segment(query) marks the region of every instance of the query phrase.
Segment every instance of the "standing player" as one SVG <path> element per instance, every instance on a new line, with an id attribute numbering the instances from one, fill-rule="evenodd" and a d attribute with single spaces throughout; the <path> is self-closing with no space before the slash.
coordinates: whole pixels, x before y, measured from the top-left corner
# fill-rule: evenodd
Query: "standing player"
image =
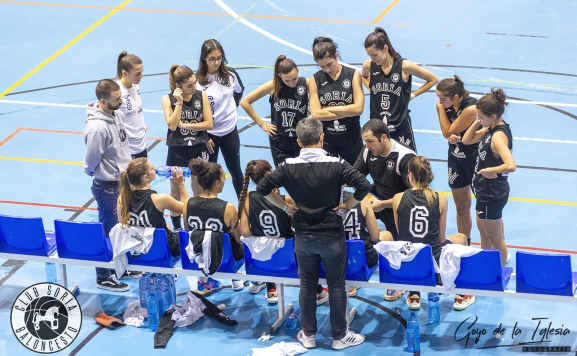
<path id="1" fill-rule="evenodd" d="M 145 123 L 139 87 L 139 83 L 143 76 L 143 64 L 141 59 L 137 56 L 124 51 L 119 54 L 117 64 L 117 81 L 122 91 L 123 102 L 120 108 L 124 115 L 124 123 L 128 138 L 130 151 L 132 158 L 147 157 L 146 140 L 145 133 L 147 129 Z"/>
<path id="2" fill-rule="evenodd" d="M 508 174 L 516 170 L 516 165 L 512 154 L 513 138 L 509 125 L 502 118 L 506 104 L 506 95 L 502 89 L 492 89 L 490 94 L 484 95 L 476 104 L 478 115 L 477 121 L 470 126 L 461 140 L 466 144 L 473 144 L 479 142 L 477 162 L 475 168 L 476 173 L 473 178 L 473 188 L 476 198 L 477 224 L 481 237 L 481 248 L 486 249 L 498 249 L 501 253 L 502 264 L 505 265 L 508 255 L 507 248 L 504 238 L 504 228 L 502 216 L 502 211 L 508 200 L 509 192 Z"/>
<path id="3" fill-rule="evenodd" d="M 466 235 L 469 243 L 472 225 L 470 209 L 472 204 L 470 185 L 475 174 L 475 166 L 477 155 L 477 145 L 464 145 L 461 140 L 466 131 L 477 118 L 476 99 L 469 96 L 469 92 L 464 88 L 464 84 L 456 74 L 454 77 L 441 80 L 437 86 L 436 92 L 439 99 L 436 106 L 442 133 L 449 143 L 448 162 L 448 179 L 457 212 L 457 223 L 458 231 Z"/>
<path id="4" fill-rule="evenodd" d="M 233 69 L 226 66 L 227 62 L 224 50 L 219 42 L 215 39 L 205 40 L 202 46 L 197 74 L 199 87 L 207 94 L 214 121 L 214 126 L 209 132 L 209 139 L 206 145 L 208 149 L 210 162 L 217 162 L 219 150 L 222 149 L 222 154 L 227 168 L 232 177 L 233 186 L 238 197 L 242 189 L 243 177 L 240 160 L 240 140 L 237 128 L 238 117 L 237 110 L 244 88 L 238 74 Z"/>
<path id="5" fill-rule="evenodd" d="M 275 62 L 274 76 L 272 80 L 265 83 L 245 97 L 240 104 L 247 114 L 268 134 L 274 165 L 277 166 L 288 158 L 298 157 L 300 150 L 296 137 L 296 126 L 300 120 L 307 116 L 309 98 L 308 97 L 308 79 L 299 76 L 299 72 L 295 63 L 281 54 Z M 269 100 L 271 107 L 271 123 L 266 123 L 253 108 L 252 104 L 269 93 Z"/>
<path id="6" fill-rule="evenodd" d="M 380 118 L 388 125 L 391 138 L 407 146 L 416 152 L 416 146 L 408 108 L 410 100 L 432 88 L 438 80 L 434 74 L 410 61 L 404 59 L 393 48 L 389 38 L 384 29 L 377 27 L 374 32 L 368 35 L 364 44 L 366 51 L 370 58 L 363 63 L 362 75 L 364 84 L 370 91 L 370 118 Z M 412 93 L 412 75 L 425 80 L 424 84 Z"/>
<path id="7" fill-rule="evenodd" d="M 169 82 L 171 93 L 162 97 L 162 107 L 168 128 L 166 144 L 168 145 L 167 166 L 187 167 L 189 162 L 193 157 L 208 160 L 208 154 L 206 146 L 208 139 L 207 131 L 213 127 L 213 120 L 207 95 L 201 91 L 196 91 L 196 78 L 190 67 L 173 64 L 169 71 Z M 175 180 L 170 179 L 171 196 L 180 201 L 180 190 Z M 179 214 L 170 212 L 174 230 L 182 227 Z M 197 179 L 193 175 L 192 179 L 193 196 L 200 194 L 200 188 L 197 183 Z"/>
<path id="8" fill-rule="evenodd" d="M 342 158 L 352 166 L 362 149 L 362 141 L 360 133 L 360 117 L 364 108 L 364 94 L 360 74 L 354 69 L 342 66 L 339 62 L 339 56 L 337 52 L 337 46 L 332 39 L 324 37 L 316 37 L 313 43 L 313 56 L 316 62 L 320 66 L 321 70 L 314 74 L 309 81 L 310 101 L 310 110 L 313 117 L 323 122 L 324 148 L 330 155 Z"/>

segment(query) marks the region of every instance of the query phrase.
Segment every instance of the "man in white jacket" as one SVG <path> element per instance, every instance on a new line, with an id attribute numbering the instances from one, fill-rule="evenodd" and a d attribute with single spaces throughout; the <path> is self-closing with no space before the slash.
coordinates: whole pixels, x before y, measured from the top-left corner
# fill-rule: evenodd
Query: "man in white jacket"
<path id="1" fill-rule="evenodd" d="M 118 222 L 116 211 L 117 202 L 120 191 L 120 175 L 127 167 L 131 159 L 126 131 L 124 127 L 124 120 L 123 113 L 118 109 L 123 102 L 119 85 L 110 79 L 100 80 L 96 87 L 96 96 L 99 101 L 87 105 L 86 125 L 84 135 L 86 146 L 84 164 L 84 172 L 93 178 L 92 192 L 98 206 L 98 219 L 103 225 L 105 234 L 108 239 L 111 228 Z M 127 291 L 130 286 L 117 280 L 115 275 L 111 273 L 109 269 L 101 268 L 96 268 L 97 280 L 97 287 L 112 291 Z"/>

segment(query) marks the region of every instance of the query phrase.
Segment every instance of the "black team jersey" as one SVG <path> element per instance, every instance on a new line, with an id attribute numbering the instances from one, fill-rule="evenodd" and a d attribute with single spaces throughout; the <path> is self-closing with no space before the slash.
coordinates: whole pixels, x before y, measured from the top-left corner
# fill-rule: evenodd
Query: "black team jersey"
<path id="1" fill-rule="evenodd" d="M 133 191 L 129 206 L 129 226 L 136 226 L 166 228 L 167 225 L 163 215 L 163 212 L 158 210 L 155 206 L 150 196 L 157 193 L 156 191 L 149 189 L 145 190 L 135 190 Z"/>
<path id="2" fill-rule="evenodd" d="M 167 138 L 166 142 L 167 146 L 194 146 L 204 144 L 208 141 L 208 134 L 206 130 L 198 131 L 194 131 L 187 129 L 177 127 L 175 131 L 168 129 Z M 180 120 L 183 123 L 198 123 L 203 121 L 203 102 L 202 91 L 196 90 L 190 101 L 183 101 Z M 168 96 L 171 102 L 171 106 L 174 112 L 177 100 L 171 92 Z"/>
<path id="3" fill-rule="evenodd" d="M 343 220 L 343 224 L 345 232 L 346 239 L 351 240 L 356 240 L 361 239 L 365 241 L 365 244 L 370 239 L 370 235 L 366 225 L 365 217 L 362 212 L 361 203 L 359 202 L 356 206 L 351 209 L 346 210 L 344 216 Z M 353 195 L 353 193 L 347 191 L 343 191 L 343 202 L 348 201 Z"/>
<path id="4" fill-rule="evenodd" d="M 370 118 L 379 118 L 385 122 L 388 126 L 398 126 L 409 115 L 408 105 L 410 100 L 412 80 L 412 76 L 409 76 L 408 82 L 403 82 L 402 71 L 402 63 L 404 59 L 394 59 L 392 67 L 389 73 L 385 74 L 380 66 L 371 61 L 369 82 L 370 94 Z"/>
<path id="5" fill-rule="evenodd" d="M 251 191 L 249 195 L 249 201 L 250 211 L 248 215 L 249 219 L 251 234 L 255 236 L 285 237 L 286 238 L 294 237 L 294 233 L 291 227 L 291 223 L 289 217 L 286 212 L 272 204 L 259 193 L 255 191 Z"/>
<path id="6" fill-rule="evenodd" d="M 188 200 L 186 210 L 186 217 L 190 230 L 211 230 L 217 232 L 229 232 L 231 228 L 226 225 L 224 217 L 227 202 L 217 198 L 192 197 Z"/>
<path id="7" fill-rule="evenodd" d="M 353 91 L 352 84 L 354 75 L 356 71 L 348 67 L 342 66 L 341 72 L 337 80 L 333 80 L 330 76 L 321 70 L 314 74 L 314 78 L 317 86 L 319 99 L 321 106 L 346 106 L 354 103 Z M 354 116 L 338 120 L 326 121 L 322 121 L 324 132 L 333 133 L 343 133 L 360 127 L 360 116 Z"/>
<path id="8" fill-rule="evenodd" d="M 442 247 L 438 239 L 440 214 L 438 193 L 435 192 L 436 199 L 430 206 L 422 189 L 417 190 L 407 189 L 404 193 L 397 209 L 399 232 L 399 241 L 409 241 L 413 243 L 422 243 L 431 245 L 434 257 L 439 253 L 439 249 Z"/>
<path id="9" fill-rule="evenodd" d="M 504 164 L 502 158 L 494 153 L 491 149 L 491 141 L 494 133 L 500 131 L 504 133 L 508 140 L 508 147 L 512 152 L 513 146 L 513 137 L 509 125 L 505 123 L 504 125 L 499 125 L 493 128 L 489 128 L 482 139 L 479 143 L 477 160 L 475 173 L 485 168 L 495 167 Z M 478 200 L 487 201 L 497 200 L 508 196 L 509 192 L 508 173 L 499 173 L 497 178 L 493 179 L 488 179 L 479 174 L 475 174 L 473 178 L 473 190 Z"/>
<path id="10" fill-rule="evenodd" d="M 375 156 L 365 146 L 354 165 L 354 168 L 364 175 L 370 174 L 374 182 L 371 191 L 377 198 L 383 200 L 390 199 L 396 194 L 402 192 L 409 187 L 408 178 L 408 164 L 411 158 L 417 155 L 414 151 L 399 143 L 391 139 L 392 144 L 391 148 L 386 156 Z"/>
<path id="11" fill-rule="evenodd" d="M 299 77 L 298 81 L 295 87 L 291 88 L 281 81 L 281 87 L 277 101 L 271 93 L 269 100 L 271 107 L 271 123 L 277 127 L 276 134 L 278 136 L 295 137 L 296 141 L 296 127 L 299 121 L 307 116 L 309 101 L 307 85 L 305 77 Z"/>
<path id="12" fill-rule="evenodd" d="M 477 145 L 466 145 L 461 142 L 456 143 L 458 144 L 453 144 L 449 143 L 449 154 L 458 159 L 463 159 L 472 158 L 476 157 L 477 153 Z M 453 106 L 445 109 L 446 114 L 451 124 L 455 122 L 460 115 L 463 110 L 468 107 L 476 104 L 477 99 L 473 98 L 469 96 L 464 96 L 459 107 L 456 111 Z M 463 137 L 468 128 L 466 128 L 463 132 L 459 133 L 460 136 Z"/>

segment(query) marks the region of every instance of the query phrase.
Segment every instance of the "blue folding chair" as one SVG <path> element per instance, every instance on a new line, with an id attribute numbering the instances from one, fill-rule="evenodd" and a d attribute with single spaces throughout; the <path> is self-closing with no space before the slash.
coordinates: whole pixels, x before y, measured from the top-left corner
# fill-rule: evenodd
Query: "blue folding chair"
<path id="1" fill-rule="evenodd" d="M 180 260 L 180 256 L 172 256 L 168 244 L 166 229 L 162 228 L 156 228 L 153 237 L 153 241 L 149 251 L 145 254 L 141 254 L 137 257 L 133 257 L 130 253 L 127 253 L 128 259 L 128 263 L 132 265 L 163 267 L 172 268 Z"/>
<path id="2" fill-rule="evenodd" d="M 412 261 L 408 262 L 403 262 L 399 270 L 392 268 L 388 260 L 379 254 L 379 279 L 381 283 L 403 284 L 432 286 L 436 286 L 436 280 L 434 268 L 434 263 L 431 246 L 428 245 L 419 251 Z"/>
<path id="3" fill-rule="evenodd" d="M 276 277 L 299 278 L 296 257 L 294 253 L 294 239 L 286 237 L 284 246 L 275 252 L 270 260 L 264 261 L 255 260 L 252 255 L 248 247 L 244 244 L 245 268 L 247 274 L 252 275 L 271 276 Z"/>
<path id="4" fill-rule="evenodd" d="M 236 273 L 244 263 L 244 258 L 236 261 L 233 256 L 229 233 L 225 233 L 223 240 L 223 256 L 221 264 L 217 272 L 232 273 Z M 181 260 L 182 268 L 188 270 L 202 270 L 195 261 L 190 261 L 187 254 L 186 250 L 185 250 L 189 243 L 189 231 L 180 230 L 179 233 L 181 256 Z"/>
<path id="5" fill-rule="evenodd" d="M 55 231 L 58 253 L 59 258 L 65 258 L 105 262 L 110 262 L 112 259 L 112 248 L 109 239 L 105 236 L 102 224 L 98 222 L 76 222 L 61 220 L 54 220 Z"/>
<path id="6" fill-rule="evenodd" d="M 571 263 L 571 257 L 567 254 L 540 254 L 518 251 L 516 254 L 516 293 L 523 293 L 543 294 L 569 296 L 574 296 L 577 288 L 577 272 L 572 272 Z"/>
<path id="7" fill-rule="evenodd" d="M 501 262 L 501 255 L 499 250 L 484 250 L 474 255 L 461 258 L 460 270 L 455 282 L 456 288 L 503 291 L 507 288 L 509 282 L 513 271 L 513 267 L 502 267 Z"/>
<path id="8" fill-rule="evenodd" d="M 43 256 L 51 256 L 56 250 L 56 242 L 53 233 L 46 233 L 43 226 L 43 220 L 39 217 L 21 217 L 0 215 L 0 252 L 28 255 Z"/>

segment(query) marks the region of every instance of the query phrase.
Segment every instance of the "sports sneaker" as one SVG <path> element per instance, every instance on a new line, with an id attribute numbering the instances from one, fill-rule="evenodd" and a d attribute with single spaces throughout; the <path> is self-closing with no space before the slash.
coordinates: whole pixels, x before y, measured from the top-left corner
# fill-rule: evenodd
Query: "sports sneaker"
<path id="1" fill-rule="evenodd" d="M 198 280 L 197 287 L 199 293 L 202 294 L 209 294 L 213 292 L 215 292 L 221 289 L 222 289 L 222 283 L 210 277 L 206 283 L 204 283 L 200 280 Z"/>
<path id="2" fill-rule="evenodd" d="M 410 310 L 419 310 L 421 306 L 420 303 L 420 296 L 416 294 L 412 294 L 414 295 L 407 295 L 407 297 L 405 301 L 408 306 Z"/>
<path id="3" fill-rule="evenodd" d="M 244 280 L 232 280 L 232 289 L 235 291 L 239 291 L 243 289 L 244 287 Z"/>
<path id="4" fill-rule="evenodd" d="M 124 278 L 128 278 L 139 279 L 142 277 L 143 273 L 140 271 L 134 271 L 126 270 L 122 276 L 121 275 L 121 279 Z"/>
<path id="5" fill-rule="evenodd" d="M 390 301 L 394 301 L 400 298 L 404 293 L 404 291 L 400 290 L 395 290 L 387 289 L 387 290 L 384 296 L 383 295 L 384 300 Z"/>
<path id="6" fill-rule="evenodd" d="M 265 282 L 251 281 L 248 287 L 249 292 L 253 294 L 259 293 L 262 289 L 266 288 L 266 284 Z"/>
<path id="7" fill-rule="evenodd" d="M 304 332 L 305 331 L 301 330 L 297 333 L 297 340 L 302 343 L 305 348 L 315 348 L 316 346 L 316 338 L 314 335 L 309 337 L 305 336 Z"/>
<path id="8" fill-rule="evenodd" d="M 507 253 L 506 264 L 509 264 L 511 256 L 510 253 Z"/>
<path id="9" fill-rule="evenodd" d="M 349 286 L 347 289 L 347 293 L 349 297 L 353 297 L 356 296 L 358 288 L 359 290 L 360 288 L 361 287 Z"/>
<path id="10" fill-rule="evenodd" d="M 271 289 L 266 292 L 265 298 L 269 304 L 274 304 L 278 303 L 278 295 L 276 289 Z"/>
<path id="11" fill-rule="evenodd" d="M 471 295 L 456 295 L 455 297 L 454 306 L 453 304 L 454 309 L 460 311 L 465 309 L 469 306 L 475 303 L 475 296 Z"/>
<path id="12" fill-rule="evenodd" d="M 316 294 L 316 304 L 319 305 L 320 305 L 328 301 L 329 297 L 328 290 L 328 288 L 323 288 L 322 292 Z"/>
<path id="13" fill-rule="evenodd" d="M 364 342 L 365 338 L 363 334 L 357 334 L 349 330 L 348 330 L 346 334 L 342 339 L 338 340 L 333 340 L 332 347 L 333 349 L 340 350 L 344 349 L 348 347 L 355 346 L 359 345 Z"/>
<path id="14" fill-rule="evenodd" d="M 97 278 L 97 288 L 99 288 L 115 292 L 122 292 L 127 291 L 131 288 L 126 284 L 118 281 L 118 280 L 115 274 L 112 274 L 105 278 Z"/>

